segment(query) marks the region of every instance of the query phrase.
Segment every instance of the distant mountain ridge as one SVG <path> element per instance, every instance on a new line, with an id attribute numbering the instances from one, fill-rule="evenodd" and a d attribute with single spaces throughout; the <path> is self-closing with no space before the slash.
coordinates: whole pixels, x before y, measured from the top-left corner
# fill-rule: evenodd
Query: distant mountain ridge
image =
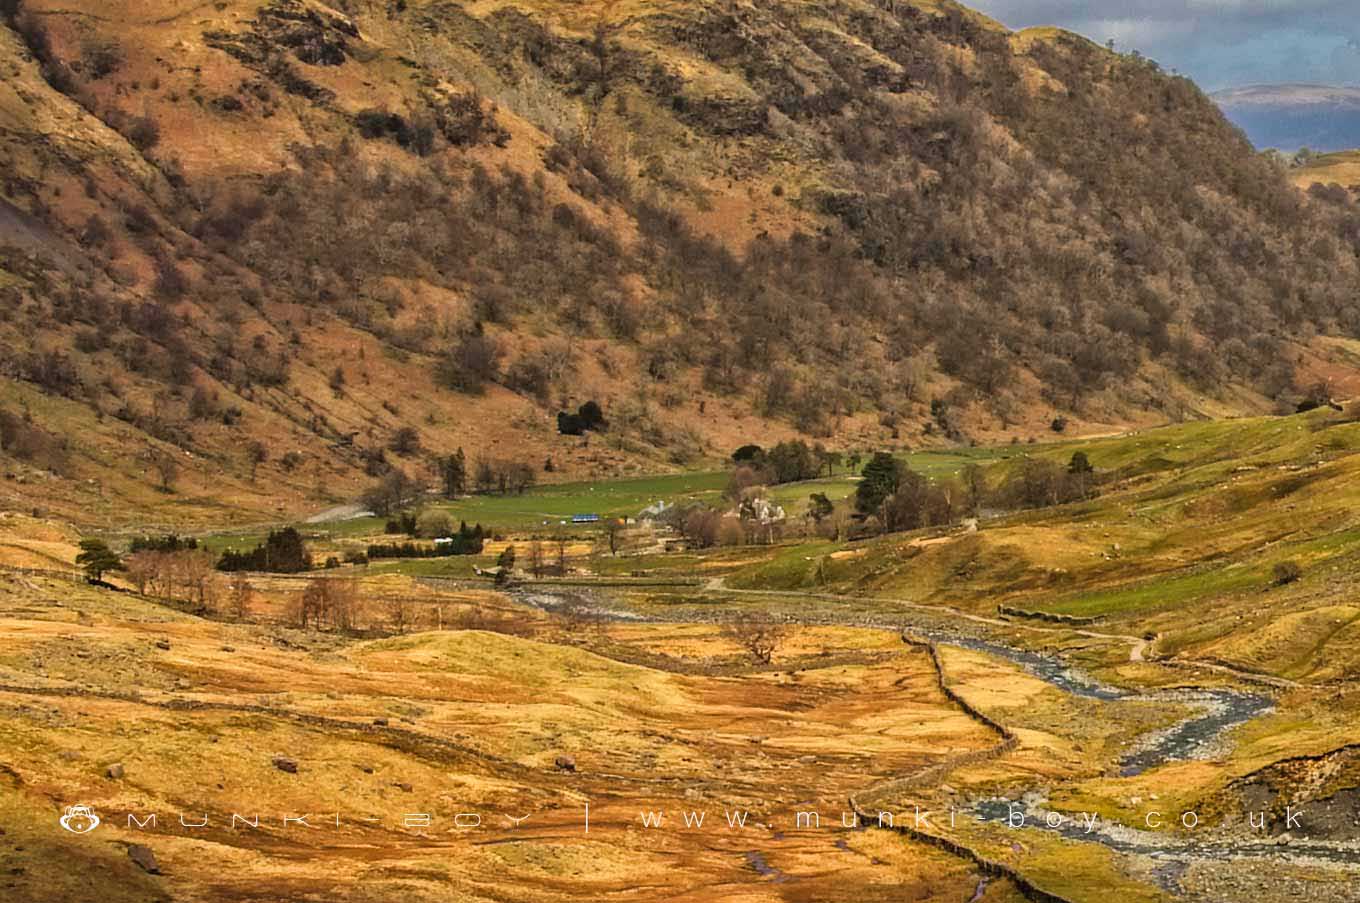
<path id="1" fill-rule="evenodd" d="M 1228 119 L 1244 131 L 1258 148 L 1277 148 L 1288 152 L 1307 147 L 1317 151 L 1330 152 L 1360 147 L 1360 87 L 1301 84 L 1247 86 L 1215 92 L 1210 96 L 1223 110 Z"/>

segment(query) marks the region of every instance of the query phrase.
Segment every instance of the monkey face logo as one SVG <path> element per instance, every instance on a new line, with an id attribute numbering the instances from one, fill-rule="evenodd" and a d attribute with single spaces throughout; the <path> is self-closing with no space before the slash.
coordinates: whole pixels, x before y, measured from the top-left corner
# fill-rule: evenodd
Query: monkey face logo
<path id="1" fill-rule="evenodd" d="M 102 821 L 88 806 L 78 805 L 69 807 L 65 810 L 65 814 L 59 819 L 61 827 L 69 832 L 77 834 L 86 834 L 94 830 Z"/>

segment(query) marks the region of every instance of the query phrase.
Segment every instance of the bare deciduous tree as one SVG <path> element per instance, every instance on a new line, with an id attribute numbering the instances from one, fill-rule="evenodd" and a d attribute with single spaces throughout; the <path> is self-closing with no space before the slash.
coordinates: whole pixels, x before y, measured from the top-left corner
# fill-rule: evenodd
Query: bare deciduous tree
<path id="1" fill-rule="evenodd" d="M 173 553 L 181 582 L 190 599 L 206 610 L 215 610 L 217 598 L 217 575 L 214 556 L 205 550 L 197 549 Z"/>
<path id="2" fill-rule="evenodd" d="M 556 611 L 567 633 L 573 636 L 579 636 L 591 631 L 602 632 L 606 622 L 602 613 L 588 605 L 580 598 L 572 597 Z"/>
<path id="3" fill-rule="evenodd" d="M 154 450 L 151 456 L 151 463 L 159 478 L 161 491 L 167 493 L 173 492 L 180 470 L 179 463 L 172 454 L 159 450 Z"/>
<path id="4" fill-rule="evenodd" d="M 229 616 L 237 620 L 244 620 L 248 618 L 255 601 L 255 593 L 253 587 L 243 574 L 237 573 L 231 580 L 226 601 L 226 609 Z"/>
<path id="5" fill-rule="evenodd" d="M 556 565 L 558 576 L 564 576 L 567 574 L 567 554 L 566 552 L 568 539 L 565 533 L 560 532 L 555 536 L 556 554 Z"/>
<path id="6" fill-rule="evenodd" d="M 153 585 L 157 575 L 159 566 L 157 560 L 162 553 L 152 551 L 140 551 L 127 556 L 124 562 L 126 578 L 136 587 L 138 593 L 145 595 Z"/>
<path id="7" fill-rule="evenodd" d="M 722 633 L 724 637 L 742 647 L 759 664 L 770 664 L 774 653 L 789 631 L 789 625 L 763 613 L 745 613 L 739 615 L 723 627 Z"/>
<path id="8" fill-rule="evenodd" d="M 389 595 L 382 599 L 382 608 L 387 624 L 391 630 L 399 634 L 405 634 L 415 624 L 415 605 L 408 599 L 398 595 Z"/>
<path id="9" fill-rule="evenodd" d="M 288 612 L 290 622 L 295 626 L 305 629 L 309 627 L 317 628 L 330 627 L 341 630 L 351 630 L 355 628 L 360 614 L 360 599 L 357 580 L 327 578 L 309 580 L 306 587 L 290 600 Z"/>
<path id="10" fill-rule="evenodd" d="M 605 531 L 610 553 L 612 555 L 617 555 L 625 524 L 622 519 L 616 518 L 611 518 L 605 524 Z"/>

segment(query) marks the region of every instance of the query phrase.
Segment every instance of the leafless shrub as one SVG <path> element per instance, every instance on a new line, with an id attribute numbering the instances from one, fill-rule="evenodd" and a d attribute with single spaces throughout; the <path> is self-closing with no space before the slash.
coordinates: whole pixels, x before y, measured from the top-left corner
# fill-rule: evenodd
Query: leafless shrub
<path id="1" fill-rule="evenodd" d="M 789 632 L 789 625 L 763 613 L 744 613 L 737 616 L 723 627 L 722 634 L 725 638 L 739 645 L 759 664 L 770 664 L 774 654 Z"/>
<path id="2" fill-rule="evenodd" d="M 387 627 L 397 634 L 404 634 L 415 626 L 417 619 L 417 613 L 415 604 L 407 598 L 398 595 L 384 596 L 379 604 Z"/>
<path id="3" fill-rule="evenodd" d="M 304 629 L 328 627 L 344 631 L 355 629 L 360 615 L 360 597 L 357 579 L 308 579 L 306 587 L 291 598 L 288 607 L 288 619 L 293 625 Z"/>
<path id="4" fill-rule="evenodd" d="M 244 574 L 239 573 L 232 576 L 226 596 L 225 613 L 236 620 L 246 620 L 249 616 L 256 600 L 256 595 L 252 586 Z"/>

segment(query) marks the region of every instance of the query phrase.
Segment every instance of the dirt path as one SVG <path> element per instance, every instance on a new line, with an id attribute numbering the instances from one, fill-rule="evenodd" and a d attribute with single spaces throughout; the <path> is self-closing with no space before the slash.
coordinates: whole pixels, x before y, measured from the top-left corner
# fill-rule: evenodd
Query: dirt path
<path id="1" fill-rule="evenodd" d="M 368 513 L 363 506 L 356 504 L 348 504 L 330 507 L 305 519 L 304 524 L 319 524 L 353 519 L 364 516 Z"/>

